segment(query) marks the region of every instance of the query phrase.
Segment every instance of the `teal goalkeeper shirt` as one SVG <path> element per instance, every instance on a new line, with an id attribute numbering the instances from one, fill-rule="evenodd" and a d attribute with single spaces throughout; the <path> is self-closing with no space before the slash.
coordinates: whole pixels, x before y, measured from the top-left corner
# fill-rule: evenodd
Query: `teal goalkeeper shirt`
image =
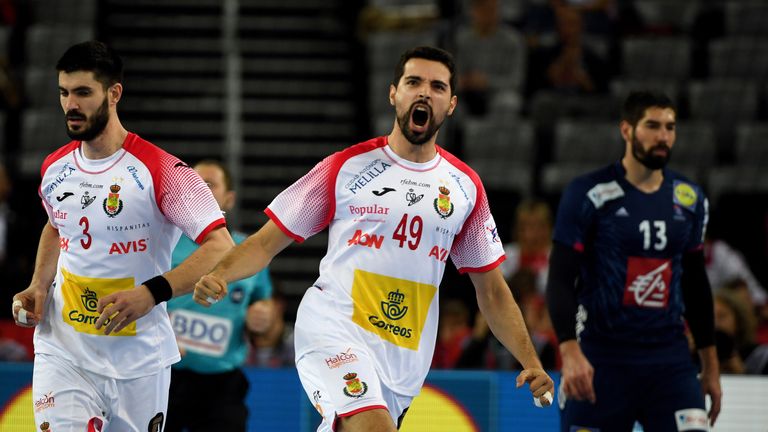
<path id="1" fill-rule="evenodd" d="M 226 297 L 209 308 L 204 307 L 194 302 L 191 294 L 178 297 L 168 301 L 167 307 L 178 343 L 186 352 L 179 363 L 173 364 L 174 368 L 190 370 L 200 373 L 221 373 L 236 369 L 244 363 L 247 353 L 247 344 L 245 330 L 245 318 L 248 307 L 256 301 L 271 298 L 272 286 L 268 271 L 266 269 L 251 277 L 228 284 L 228 293 Z M 172 264 L 174 268 L 196 250 L 198 246 L 194 241 L 182 235 L 172 254 Z M 240 244 L 247 236 L 239 233 L 231 233 L 235 243 Z"/>

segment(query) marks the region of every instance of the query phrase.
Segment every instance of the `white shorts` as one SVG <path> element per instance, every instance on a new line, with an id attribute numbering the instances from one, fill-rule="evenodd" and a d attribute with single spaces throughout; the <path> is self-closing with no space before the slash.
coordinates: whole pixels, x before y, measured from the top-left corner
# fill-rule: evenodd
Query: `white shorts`
<path id="1" fill-rule="evenodd" d="M 383 386 L 376 372 L 372 359 L 366 350 L 360 348 L 340 345 L 311 351 L 300 358 L 296 364 L 300 380 L 309 399 L 323 418 L 317 432 L 335 431 L 337 418 L 349 416 L 372 409 L 387 409 L 395 426 L 399 423 L 404 413 L 411 403 L 413 397 L 398 394 Z"/>
<path id="2" fill-rule="evenodd" d="M 170 367 L 165 368 L 155 375 L 132 379 L 118 379 L 102 376 L 73 366 L 69 362 L 58 357 L 44 354 L 36 354 L 34 362 L 32 393 L 35 421 L 41 431 L 70 432 L 107 432 L 111 431 L 124 432 L 160 432 L 163 428 L 167 410 L 170 379 Z"/>

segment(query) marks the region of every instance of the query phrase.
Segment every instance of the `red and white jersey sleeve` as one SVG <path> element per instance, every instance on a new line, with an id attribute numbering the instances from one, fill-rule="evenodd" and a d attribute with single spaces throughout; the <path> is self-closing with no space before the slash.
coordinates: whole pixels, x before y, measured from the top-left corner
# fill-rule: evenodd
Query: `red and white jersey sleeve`
<path id="1" fill-rule="evenodd" d="M 320 275 L 312 290 L 321 289 L 324 295 L 305 295 L 297 321 L 296 345 L 298 357 L 319 345 L 341 343 L 367 347 L 377 360 L 380 374 L 388 387 L 403 394 L 416 394 L 424 380 L 433 354 L 438 320 L 438 289 L 449 254 L 462 271 L 484 271 L 492 269 L 504 259 L 503 248 L 498 239 L 482 185 L 476 174 L 458 159 L 441 149 L 433 160 L 425 163 L 414 163 L 398 157 L 387 145 L 385 136 L 350 147 L 325 159 L 308 174 L 278 196 L 268 207 L 267 214 L 289 236 L 300 241 L 329 225 L 329 250 L 320 265 Z"/>
<path id="2" fill-rule="evenodd" d="M 93 326 L 99 315 L 95 309 L 99 298 L 116 291 L 127 290 L 156 275 L 167 272 L 171 267 L 171 252 L 182 232 L 191 238 L 201 241 L 208 232 L 225 224 L 222 213 L 206 184 L 188 165 L 134 134 L 129 134 L 120 150 L 104 160 L 87 160 L 82 156 L 79 142 L 71 142 L 46 158 L 41 171 L 42 179 L 39 193 L 52 225 L 58 230 L 60 251 L 56 276 L 47 305 L 45 322 L 38 326 L 35 335 L 35 351 L 64 357 L 76 365 L 103 375 L 122 379 L 149 375 L 179 360 L 179 355 L 164 303 L 154 307 L 151 312 L 120 331 L 108 336 Z"/>

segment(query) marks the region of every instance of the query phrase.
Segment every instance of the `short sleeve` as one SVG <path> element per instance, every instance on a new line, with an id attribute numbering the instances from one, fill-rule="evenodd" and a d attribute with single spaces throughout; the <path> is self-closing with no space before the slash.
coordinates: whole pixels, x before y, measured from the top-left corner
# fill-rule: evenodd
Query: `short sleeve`
<path id="1" fill-rule="evenodd" d="M 333 217 L 335 204 L 335 184 L 341 162 L 340 163 L 338 153 L 327 157 L 306 174 L 278 195 L 269 205 L 265 211 L 272 221 L 287 235 L 296 241 L 301 242 L 324 229 L 330 222 Z"/>
<path id="2" fill-rule="evenodd" d="M 460 273 L 489 271 L 501 264 L 505 258 L 503 247 L 497 228 L 489 207 L 487 197 L 482 184 L 477 180 L 476 184 L 478 191 L 475 207 L 464 224 L 461 231 L 454 241 L 451 252 L 451 257 Z"/>
<path id="3" fill-rule="evenodd" d="M 167 153 L 161 153 L 160 170 L 160 179 L 156 185 L 159 189 L 156 194 L 158 206 L 168 220 L 182 230 L 184 234 L 197 243 L 201 243 L 207 234 L 214 229 L 225 225 L 224 217 L 210 189 L 194 169 Z"/>

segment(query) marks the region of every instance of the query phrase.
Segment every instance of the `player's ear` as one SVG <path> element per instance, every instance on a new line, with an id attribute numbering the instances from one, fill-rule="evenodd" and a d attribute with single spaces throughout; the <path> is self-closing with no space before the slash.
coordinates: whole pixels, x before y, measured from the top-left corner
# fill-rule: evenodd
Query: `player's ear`
<path id="1" fill-rule="evenodd" d="M 389 99 L 390 105 L 394 106 L 395 104 L 395 99 L 396 89 L 395 85 L 391 84 L 390 83 L 389 94 Z"/>
<path id="2" fill-rule="evenodd" d="M 108 98 L 110 105 L 118 103 L 121 98 L 123 90 L 123 87 L 121 83 L 116 83 L 108 88 L 107 92 Z"/>
<path id="3" fill-rule="evenodd" d="M 448 116 L 451 116 L 455 109 L 457 105 L 458 101 L 457 94 L 456 96 L 455 94 L 451 96 L 449 108 L 448 112 Z"/>
<path id="4" fill-rule="evenodd" d="M 620 122 L 620 131 L 624 142 L 632 142 L 633 134 L 633 126 L 628 122 L 624 120 Z"/>

